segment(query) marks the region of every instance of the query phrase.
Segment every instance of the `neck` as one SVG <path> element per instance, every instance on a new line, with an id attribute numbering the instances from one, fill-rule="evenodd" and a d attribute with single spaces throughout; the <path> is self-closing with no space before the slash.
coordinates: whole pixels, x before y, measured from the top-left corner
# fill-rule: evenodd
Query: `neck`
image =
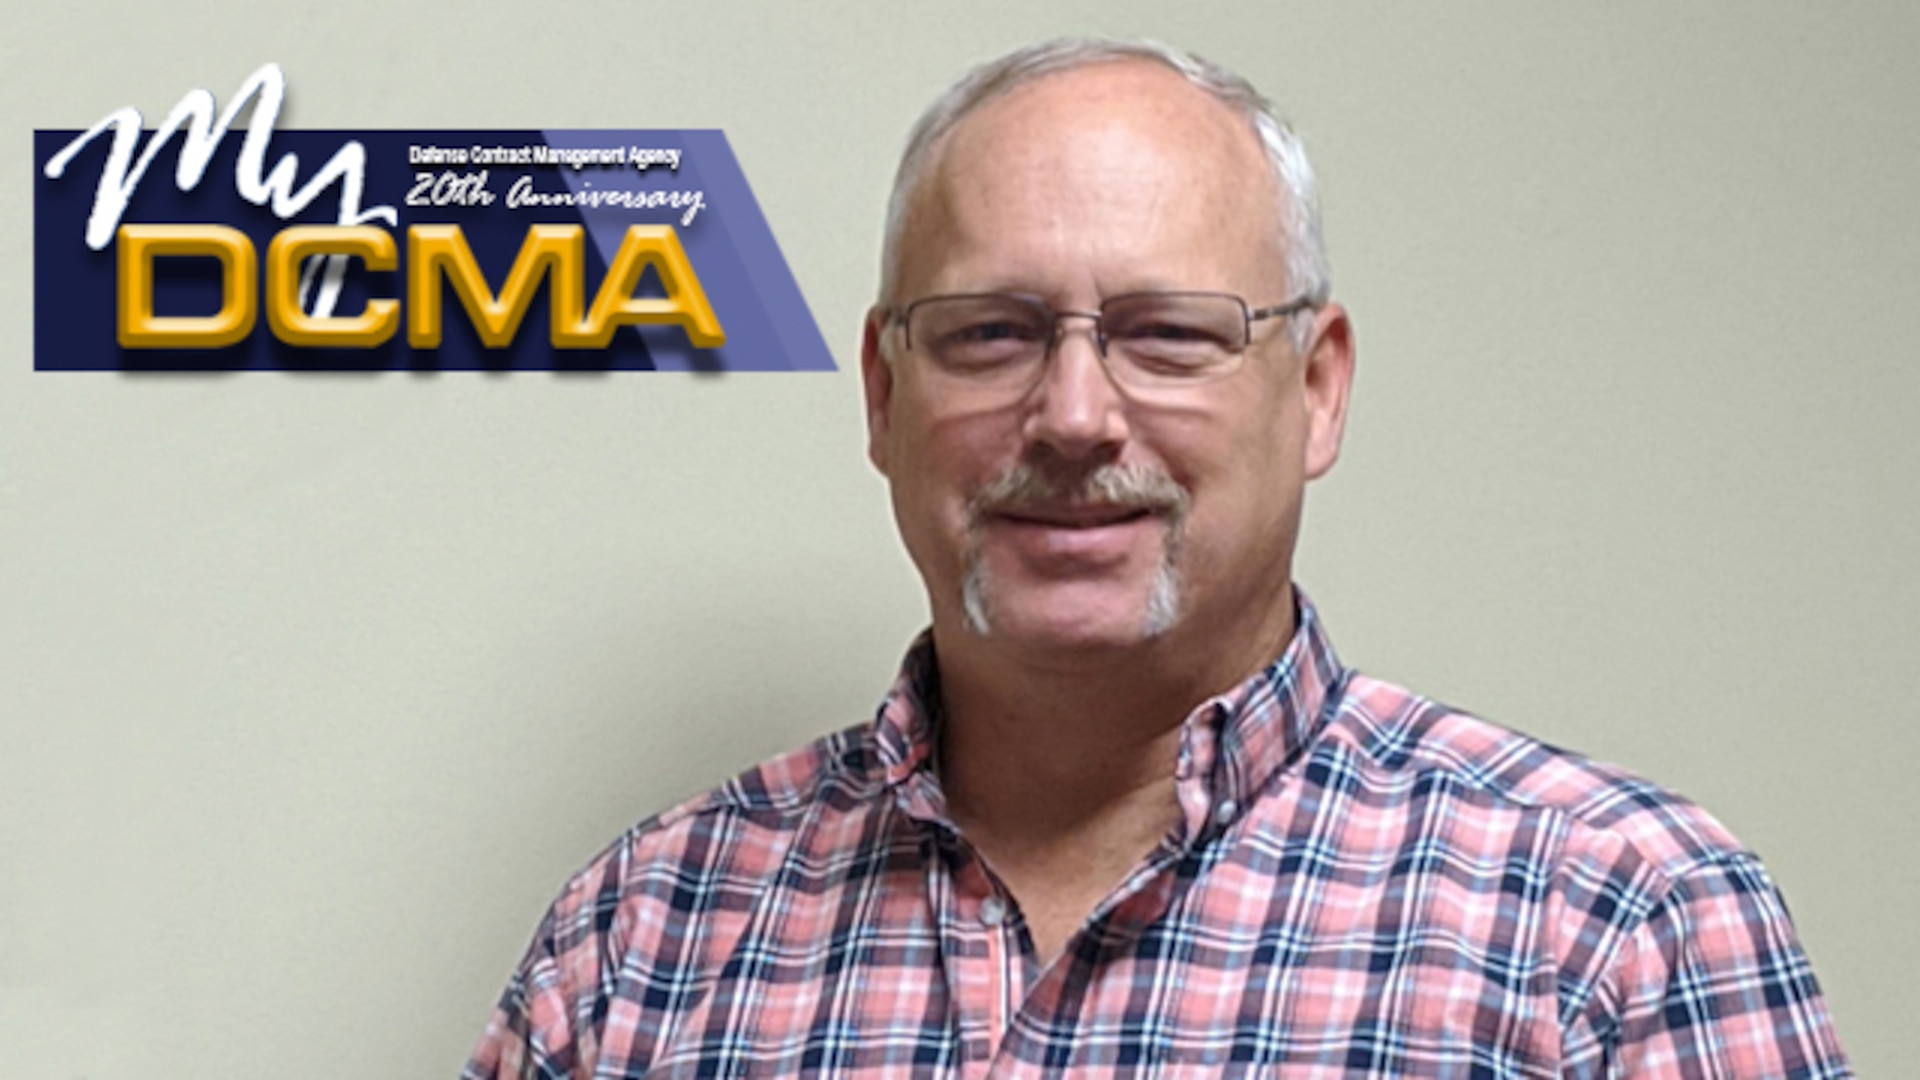
<path id="1" fill-rule="evenodd" d="M 1021 667 L 979 672 L 963 658 L 950 666 L 944 641 L 940 651 L 945 719 L 942 750 L 943 784 L 957 815 L 987 824 L 999 818 L 1033 835 L 1050 823 L 1066 830 L 1149 787 L 1164 785 L 1172 774 L 1182 719 L 1198 698 L 1191 687 L 1143 680 L 1123 662 L 1065 671 Z"/>
<path id="2" fill-rule="evenodd" d="M 1231 633 L 1225 621 L 1190 618 L 1168 633 L 1127 647 L 1043 648 L 974 633 L 954 620 L 935 619 L 944 711 L 943 779 L 951 803 L 960 791 L 1013 799 L 1022 792 L 1061 810 L 1083 801 L 1088 811 L 1146 785 L 1171 780 L 1183 720 L 1202 700 L 1235 687 L 1271 661 L 1292 637 L 1296 622 L 1290 588 L 1283 601 L 1251 615 Z"/>
<path id="3" fill-rule="evenodd" d="M 1283 615 L 1225 647 L 1217 631 L 1194 643 L 1177 631 L 1127 649 L 1038 651 L 936 623 L 943 705 L 942 782 L 953 819 L 1021 902 L 1037 940 L 1064 943 L 1063 927 L 1070 928 L 1169 833 L 1180 815 L 1172 780 L 1188 713 L 1205 698 L 1235 686 L 1272 659 L 1291 637 L 1294 619 L 1290 595 Z M 1055 907 L 1055 922 L 1044 932 L 1040 926 Z"/>

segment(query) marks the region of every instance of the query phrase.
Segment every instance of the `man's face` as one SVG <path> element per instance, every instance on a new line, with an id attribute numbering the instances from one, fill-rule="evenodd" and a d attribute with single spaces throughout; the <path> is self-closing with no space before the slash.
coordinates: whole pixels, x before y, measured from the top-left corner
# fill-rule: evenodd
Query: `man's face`
<path id="1" fill-rule="evenodd" d="M 1124 648 L 1164 634 L 1199 640 L 1278 635 L 1291 625 L 1290 564 L 1305 480 L 1331 467 L 1337 448 L 1351 363 L 1345 316 L 1334 306 L 1319 313 L 1306 357 L 1295 351 L 1283 320 L 1255 323 L 1253 341 L 1238 369 L 1214 381 L 1146 394 L 1121 387 L 1102 364 L 1087 320 L 1069 319 L 1038 383 L 1022 395 L 988 400 L 928 379 L 926 365 L 877 311 L 869 320 L 864 355 L 872 459 L 889 479 L 902 536 L 929 589 L 937 633 L 966 627 L 1032 651 Z M 1111 63 L 1042 77 L 975 111 L 938 145 L 909 207 L 892 298 L 896 309 L 927 296 L 998 291 L 1039 296 L 1058 311 L 1093 312 L 1109 297 L 1142 291 L 1197 290 L 1234 294 L 1256 309 L 1289 300 L 1275 180 L 1247 123 L 1174 73 L 1147 63 Z"/>

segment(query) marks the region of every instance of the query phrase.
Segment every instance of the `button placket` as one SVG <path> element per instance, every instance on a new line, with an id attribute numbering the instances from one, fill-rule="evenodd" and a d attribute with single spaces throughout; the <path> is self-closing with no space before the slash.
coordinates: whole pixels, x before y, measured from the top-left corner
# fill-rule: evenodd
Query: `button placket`
<path id="1" fill-rule="evenodd" d="M 948 942 L 947 966 L 950 995 L 962 1035 L 964 1049 L 961 1076 L 966 1080 L 976 1080 L 990 1073 L 999 1054 L 1020 979 L 1008 966 L 1019 961 L 1020 953 L 1006 938 L 1013 914 L 1010 903 L 962 836 L 956 836 L 944 862 L 950 869 L 950 886 L 942 915 L 942 938 Z"/>
<path id="2" fill-rule="evenodd" d="M 978 913 L 978 918 L 981 925 L 986 928 L 996 930 L 1002 926 L 1007 916 L 1007 908 L 1005 902 L 997 895 L 989 895 L 981 902 Z"/>

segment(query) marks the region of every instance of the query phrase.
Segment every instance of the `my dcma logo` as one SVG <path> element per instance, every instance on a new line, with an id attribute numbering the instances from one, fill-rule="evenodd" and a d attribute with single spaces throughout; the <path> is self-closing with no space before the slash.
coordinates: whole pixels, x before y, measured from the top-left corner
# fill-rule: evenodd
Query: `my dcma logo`
<path id="1" fill-rule="evenodd" d="M 287 85 L 278 65 L 255 70 L 222 110 L 205 89 L 187 93 L 145 141 L 140 113 L 118 109 L 82 133 L 40 133 L 36 205 L 36 367 L 108 369 L 131 361 L 91 356 L 88 334 L 101 333 L 102 351 L 225 350 L 275 358 L 267 348 L 300 350 L 511 349 L 545 289 L 546 343 L 556 350 L 604 350 L 651 368 L 661 350 L 727 351 L 727 367 L 832 369 L 832 363 L 722 134 L 716 131 L 366 132 L 282 132 L 280 140 L 323 162 L 306 176 L 292 150 L 267 159 Z M 63 179 L 81 156 L 102 163 L 90 204 Z M 232 194 L 198 190 L 214 163 L 231 164 Z M 141 184 L 166 150 L 178 153 L 173 184 Z M 487 366 L 485 358 L 439 353 L 439 367 Z M 446 339 L 448 294 L 465 316 L 460 333 Z M 670 339 L 615 337 L 624 327 L 661 327 Z M 227 137 L 251 106 L 237 145 Z M 747 336 L 730 339 L 722 318 Z M 720 367 L 696 358 L 682 366 Z"/>
<path id="2" fill-rule="evenodd" d="M 671 324 L 682 326 L 694 346 L 712 348 L 725 344 L 725 335 L 672 227 L 632 225 L 590 308 L 584 307 L 584 228 L 576 225 L 533 225 L 498 294 L 489 287 L 458 225 L 415 225 L 407 228 L 407 343 L 418 350 L 441 345 L 442 279 L 451 285 L 487 348 L 510 345 L 543 277 L 549 281 L 551 345 L 561 349 L 604 349 L 620 325 Z M 254 332 L 259 305 L 255 303 L 256 249 L 244 232 L 220 225 L 121 225 L 117 234 L 117 339 L 124 348 L 218 348 L 234 344 Z M 358 316 L 323 315 L 307 311 L 299 301 L 304 265 L 356 258 L 370 271 L 394 270 L 398 247 L 388 231 L 365 225 L 289 227 L 276 234 L 266 253 L 264 304 L 273 336 L 291 346 L 372 348 L 389 342 L 401 323 L 400 302 L 389 298 L 372 298 Z M 221 266 L 221 308 L 205 316 L 160 316 L 152 310 L 155 259 L 184 256 L 213 257 Z M 648 268 L 655 269 L 667 295 L 658 299 L 633 293 Z"/>

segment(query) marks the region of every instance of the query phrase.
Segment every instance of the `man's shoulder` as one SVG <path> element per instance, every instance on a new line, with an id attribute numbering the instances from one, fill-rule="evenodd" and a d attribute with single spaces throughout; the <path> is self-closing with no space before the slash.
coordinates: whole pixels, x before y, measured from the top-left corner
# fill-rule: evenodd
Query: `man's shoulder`
<path id="1" fill-rule="evenodd" d="M 713 788 L 685 800 L 637 824 L 629 835 L 641 835 L 673 830 L 692 818 L 708 815 L 734 815 L 771 823 L 806 813 L 823 801 L 836 805 L 862 801 L 878 794 L 884 786 L 883 769 L 879 761 L 871 722 L 839 730 L 754 765 Z"/>
<path id="2" fill-rule="evenodd" d="M 1628 769 L 1594 759 L 1372 677 L 1356 673 L 1348 679 L 1330 734 L 1348 744 L 1375 769 L 1419 783 L 1447 782 L 1468 798 L 1491 809 L 1548 816 L 1558 820 L 1575 843 L 1627 846 L 1666 878 L 1680 877 L 1704 866 L 1751 858 L 1751 853 L 1726 827 L 1693 801 Z"/>
<path id="3" fill-rule="evenodd" d="M 820 811 L 857 813 L 886 791 L 870 723 L 840 730 L 754 766 L 715 786 L 637 822 L 569 879 L 555 907 L 555 914 L 602 905 L 611 898 L 650 895 L 674 904 L 674 896 L 756 889 L 778 868 L 795 838 Z"/>

